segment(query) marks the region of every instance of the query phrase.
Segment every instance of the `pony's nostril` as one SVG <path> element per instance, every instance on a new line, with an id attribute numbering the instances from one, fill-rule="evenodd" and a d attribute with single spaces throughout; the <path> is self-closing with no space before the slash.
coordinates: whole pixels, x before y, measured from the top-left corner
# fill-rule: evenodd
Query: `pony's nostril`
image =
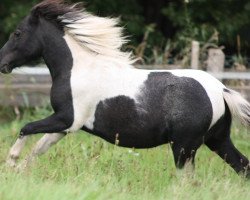
<path id="1" fill-rule="evenodd" d="M 8 64 L 3 65 L 0 69 L 0 72 L 6 74 L 8 74 L 12 72 L 12 70 Z"/>

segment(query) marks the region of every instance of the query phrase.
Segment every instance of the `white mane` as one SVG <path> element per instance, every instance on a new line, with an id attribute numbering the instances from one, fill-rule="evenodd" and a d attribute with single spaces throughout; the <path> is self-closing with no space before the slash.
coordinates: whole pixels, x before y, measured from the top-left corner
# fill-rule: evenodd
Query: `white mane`
<path id="1" fill-rule="evenodd" d="M 126 38 L 122 35 L 123 28 L 118 26 L 119 20 L 116 18 L 107 18 L 95 16 L 85 11 L 81 12 L 73 13 L 68 13 L 60 17 L 61 21 L 64 25 L 66 33 L 72 36 L 80 45 L 97 54 L 102 55 L 109 58 L 117 60 L 125 64 L 131 65 L 134 61 L 131 56 L 131 53 L 120 51 L 123 44 L 127 43 Z"/>

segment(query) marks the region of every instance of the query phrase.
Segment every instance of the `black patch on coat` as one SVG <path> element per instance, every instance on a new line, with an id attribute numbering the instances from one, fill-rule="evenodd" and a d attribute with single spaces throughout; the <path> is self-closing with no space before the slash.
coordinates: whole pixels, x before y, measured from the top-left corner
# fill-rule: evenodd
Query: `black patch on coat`
<path id="1" fill-rule="evenodd" d="M 188 140 L 192 138 L 201 137 L 206 133 L 210 125 L 212 118 L 212 105 L 206 92 L 199 82 L 191 78 L 185 77 L 178 77 L 168 72 L 153 72 L 149 74 L 148 78 L 142 86 L 136 100 L 130 98 L 126 96 L 119 96 L 102 101 L 98 104 L 95 114 L 94 128 L 91 132 L 114 144 L 118 135 L 119 145 L 126 147 L 145 148 L 154 147 L 171 141 Z"/>

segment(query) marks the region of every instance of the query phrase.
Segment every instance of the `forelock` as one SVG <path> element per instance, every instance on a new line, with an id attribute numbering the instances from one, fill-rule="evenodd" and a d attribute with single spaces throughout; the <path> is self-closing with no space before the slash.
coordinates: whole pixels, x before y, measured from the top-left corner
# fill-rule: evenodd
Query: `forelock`
<path id="1" fill-rule="evenodd" d="M 40 3 L 36 5 L 32 8 L 31 13 L 32 17 L 41 17 L 47 20 L 51 20 L 58 21 L 58 17 L 69 13 L 76 13 L 81 12 L 83 8 L 83 4 L 81 3 L 76 4 L 72 5 L 66 3 L 62 0 L 45 0 Z"/>

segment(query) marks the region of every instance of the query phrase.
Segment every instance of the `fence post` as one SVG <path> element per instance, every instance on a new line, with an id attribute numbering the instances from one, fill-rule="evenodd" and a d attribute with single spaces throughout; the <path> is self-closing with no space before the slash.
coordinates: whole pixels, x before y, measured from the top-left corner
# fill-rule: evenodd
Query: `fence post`
<path id="1" fill-rule="evenodd" d="M 200 54 L 199 49 L 199 42 L 197 41 L 192 41 L 192 45 L 191 60 L 191 68 L 194 69 L 198 69 L 199 67 L 199 52 Z"/>
<path id="2" fill-rule="evenodd" d="M 221 49 L 216 49 L 212 48 L 208 50 L 208 54 L 207 67 L 207 71 L 214 73 L 219 73 L 224 71 L 225 55 Z"/>

